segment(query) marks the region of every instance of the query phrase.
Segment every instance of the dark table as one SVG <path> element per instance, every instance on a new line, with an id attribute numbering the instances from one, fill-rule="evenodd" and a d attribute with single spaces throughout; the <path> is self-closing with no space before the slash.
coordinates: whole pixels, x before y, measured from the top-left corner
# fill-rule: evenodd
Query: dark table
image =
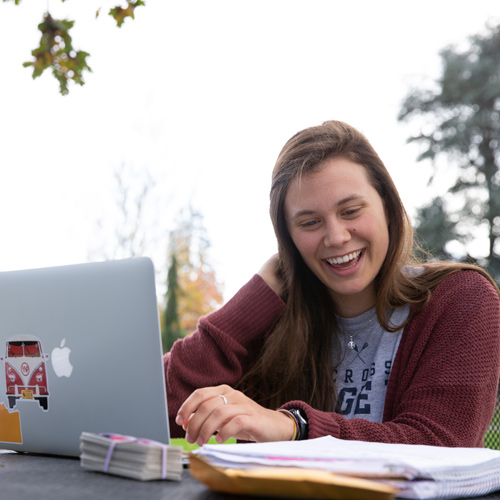
<path id="1" fill-rule="evenodd" d="M 114 499 L 125 500 L 132 499 L 161 500 L 241 500 L 245 497 L 214 492 L 191 476 L 186 468 L 181 481 L 148 481 L 144 482 L 85 470 L 81 468 L 79 459 L 6 452 L 0 451 L 0 500 L 88 500 Z"/>
<path id="2" fill-rule="evenodd" d="M 125 500 L 132 499 L 161 500 L 230 500 L 255 499 L 256 497 L 239 496 L 214 492 L 190 476 L 189 471 L 185 468 L 181 481 L 154 481 L 144 482 L 83 470 L 78 459 L 56 457 L 7 452 L 0 451 L 0 500 L 87 500 L 116 499 Z M 485 500 L 500 500 L 500 492 L 483 497 Z"/>

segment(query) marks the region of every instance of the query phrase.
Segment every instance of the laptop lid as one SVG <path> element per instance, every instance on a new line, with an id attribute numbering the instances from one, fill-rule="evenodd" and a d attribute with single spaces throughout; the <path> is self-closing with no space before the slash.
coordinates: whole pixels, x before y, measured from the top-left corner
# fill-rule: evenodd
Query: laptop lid
<path id="1" fill-rule="evenodd" d="M 84 431 L 98 433 L 119 433 L 169 443 L 169 434 L 165 384 L 154 269 L 150 258 L 138 258 L 125 260 L 0 273 L 0 448 L 37 453 L 78 456 L 80 434 Z"/>

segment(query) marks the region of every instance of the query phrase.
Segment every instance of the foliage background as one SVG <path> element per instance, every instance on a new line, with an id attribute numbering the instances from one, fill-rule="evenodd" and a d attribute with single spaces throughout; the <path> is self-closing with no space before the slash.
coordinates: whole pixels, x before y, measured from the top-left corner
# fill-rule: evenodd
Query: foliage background
<path id="1" fill-rule="evenodd" d="M 445 47 L 440 53 L 443 71 L 432 87 L 414 88 L 410 90 L 402 104 L 399 119 L 416 124 L 420 130 L 409 138 L 410 142 L 418 143 L 422 148 L 418 160 L 431 159 L 434 167 L 435 175 L 441 177 L 441 195 L 419 208 L 417 215 L 417 227 L 429 250 L 437 257 L 471 261 L 482 265 L 500 282 L 500 29 L 500 24 L 490 24 L 483 32 L 470 37 L 467 45 Z M 482 245 L 478 253 L 474 252 L 478 241 Z M 437 182 L 432 175 L 430 184 Z"/>
<path id="2" fill-rule="evenodd" d="M 333 0 L 251 0 L 218 0 L 150 1 L 119 29 L 110 16 L 95 17 L 96 8 L 111 9 L 113 2 L 88 0 L 84 2 L 49 2 L 53 17 L 74 19 L 73 47 L 87 51 L 92 72 L 86 75 L 84 87 L 71 86 L 68 96 L 60 96 L 57 82 L 48 73 L 33 81 L 30 68 L 21 67 L 39 41 L 38 24 L 48 3 L 24 0 L 18 5 L 0 2 L 0 42 L 2 49 L 0 88 L 0 226 L 0 270 L 55 265 L 85 261 L 95 246 L 106 246 L 119 217 L 114 211 L 115 170 L 123 163 L 129 167 L 131 179 L 149 175 L 155 180 L 144 215 L 148 250 L 166 281 L 166 245 L 180 208 L 190 204 L 202 213 L 212 246 L 209 253 L 227 298 L 276 250 L 268 213 L 268 194 L 271 168 L 283 143 L 297 130 L 331 118 L 346 120 L 364 131 L 389 167 L 412 216 L 419 205 L 439 193 L 440 186 L 426 187 L 432 169 L 429 162 L 416 163 L 419 147 L 405 144 L 413 125 L 396 122 L 401 103 L 410 86 L 432 82 L 440 73 L 439 50 L 451 43 L 463 43 L 468 36 L 482 31 L 488 18 L 499 18 L 498 0 L 478 0 L 471 10 L 469 2 L 423 0 L 411 8 L 395 0 L 344 2 Z"/>

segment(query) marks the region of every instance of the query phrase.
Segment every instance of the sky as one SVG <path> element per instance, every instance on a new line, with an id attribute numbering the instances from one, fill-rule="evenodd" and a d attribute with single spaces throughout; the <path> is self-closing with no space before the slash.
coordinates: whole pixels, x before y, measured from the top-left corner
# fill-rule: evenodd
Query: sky
<path id="1" fill-rule="evenodd" d="M 432 194 L 427 186 L 431 165 L 417 162 L 418 147 L 405 143 L 413 128 L 396 120 L 403 99 L 412 86 L 431 86 L 441 73 L 439 51 L 450 44 L 463 45 L 470 36 L 483 31 L 487 20 L 500 20 L 499 0 L 463 0 L 422 0 L 416 4 L 392 0 L 346 2 L 335 0 L 146 0 L 146 6 L 137 9 L 135 20 L 127 19 L 120 30 L 106 12 L 119 1 L 23 0 L 17 7 L 12 0 L 0 6 L 0 271 L 71 264 L 108 258 L 116 244 L 115 230 L 120 224 L 114 171 L 120 170 L 134 197 L 148 177 L 154 180 L 140 223 L 145 235 L 145 254 L 153 259 L 162 283 L 165 274 L 168 232 L 176 226 L 180 211 L 190 206 L 202 214 L 211 244 L 210 257 L 228 300 L 277 249 L 269 214 L 269 193 L 272 168 L 283 145 L 295 132 L 330 119 L 342 120 L 361 130 L 375 147 L 394 179 L 410 216 Z M 32 81 L 31 70 L 22 66 L 39 42 L 38 24 L 47 8 L 53 16 L 74 20 L 73 47 L 91 53 L 88 62 L 93 72 L 86 74 L 84 87 L 72 85 L 68 96 L 60 96 L 57 82 L 48 72 Z"/>

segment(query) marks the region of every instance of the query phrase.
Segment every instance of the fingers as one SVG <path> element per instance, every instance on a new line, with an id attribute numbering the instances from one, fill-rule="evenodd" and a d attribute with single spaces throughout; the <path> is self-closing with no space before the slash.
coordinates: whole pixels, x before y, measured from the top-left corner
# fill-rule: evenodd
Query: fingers
<path id="1" fill-rule="evenodd" d="M 245 428 L 246 414 L 246 409 L 237 404 L 223 405 L 218 405 L 209 414 L 205 419 L 203 415 L 195 415 L 188 425 L 186 439 L 192 442 L 196 441 L 199 446 L 204 444 L 216 433 L 216 441 L 221 443 L 232 437 L 239 439 L 247 439 L 247 434 L 242 434 L 242 430 Z"/>
<path id="2" fill-rule="evenodd" d="M 240 417 L 254 413 L 252 406 L 260 407 L 242 393 L 226 385 L 213 387 L 196 390 L 188 397 L 181 407 L 176 418 L 176 423 L 182 426 L 186 432 L 186 440 L 191 443 L 195 442 L 200 446 L 206 443 L 214 433 L 220 434 L 216 439 L 221 442 L 233 437 L 240 439 L 249 439 L 241 430 L 248 426 L 248 419 L 241 421 Z M 228 423 L 236 418 L 228 428 Z"/>
<path id="3" fill-rule="evenodd" d="M 185 401 L 181 406 L 176 417 L 176 424 L 186 427 L 193 414 L 198 410 L 201 405 L 219 395 L 223 395 L 233 390 L 230 386 L 223 385 L 195 390 Z M 225 401 L 218 397 L 218 404 L 224 404 L 227 399 Z"/>
<path id="4" fill-rule="evenodd" d="M 206 388 L 196 390 L 188 397 L 179 410 L 176 419 L 176 423 L 182 426 L 186 433 L 186 438 L 188 442 L 192 443 L 196 442 L 200 445 L 204 444 L 217 430 L 219 425 L 223 425 L 224 421 L 223 413 L 216 411 L 218 407 L 224 407 L 229 406 L 229 395 L 233 393 L 239 395 L 238 391 L 234 391 L 230 386 L 224 385 Z"/>
<path id="5" fill-rule="evenodd" d="M 229 435 L 225 429 L 227 425 L 232 419 L 251 413 L 251 406 L 256 404 L 242 393 L 234 390 L 229 387 L 220 386 L 213 390 L 212 389 L 204 391 L 202 395 L 196 394 L 195 402 L 202 396 L 203 401 L 198 407 L 194 414 L 187 423 L 186 430 L 186 440 L 191 443 L 195 442 L 201 446 L 207 442 L 213 434 L 219 433 L 223 436 L 227 435 L 224 441 L 230 437 L 234 437 L 238 439 L 244 439 L 238 432 L 241 428 L 237 424 L 233 424 L 230 428 L 235 430 L 233 434 Z M 218 394 L 224 390 L 228 391 L 224 394 Z M 218 441 L 222 442 L 220 435 Z"/>
<path id="6" fill-rule="evenodd" d="M 279 268 L 279 258 L 278 254 L 274 254 L 271 258 L 266 261 L 258 272 L 258 273 L 267 284 L 277 295 L 281 296 L 283 289 L 283 281 L 280 275 Z"/>
<path id="7" fill-rule="evenodd" d="M 196 390 L 182 405 L 177 416 L 176 422 L 186 430 L 186 440 L 191 443 L 195 442 L 200 446 L 206 443 L 213 434 L 217 433 L 216 441 L 221 443 L 232 437 L 237 439 L 261 442 L 266 441 L 277 441 L 290 439 L 294 432 L 294 423 L 283 413 L 267 409 L 259 405 L 239 391 L 237 391 L 226 385 Z"/>

